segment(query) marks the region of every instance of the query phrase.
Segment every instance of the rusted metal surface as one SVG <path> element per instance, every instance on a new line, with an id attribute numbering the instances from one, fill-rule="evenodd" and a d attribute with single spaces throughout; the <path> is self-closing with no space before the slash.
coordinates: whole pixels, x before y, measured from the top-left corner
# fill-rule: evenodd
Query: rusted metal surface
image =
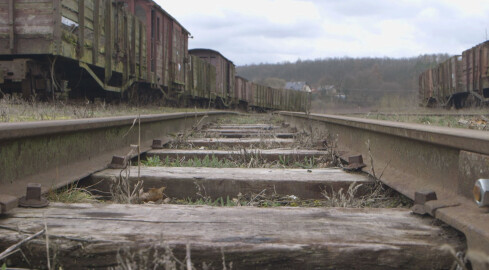
<path id="1" fill-rule="evenodd" d="M 356 171 L 360 170 L 365 167 L 366 167 L 366 164 L 364 164 L 363 157 L 362 155 L 357 155 L 353 156 L 349 156 L 348 159 L 348 164 L 344 169 L 348 171 Z"/>
<path id="2" fill-rule="evenodd" d="M 479 207 L 489 206 L 489 179 L 479 179 L 474 186 L 473 192 L 474 194 L 474 199 Z"/>
<path id="3" fill-rule="evenodd" d="M 425 191 L 421 191 L 415 192 L 415 196 L 414 201 L 415 204 L 424 204 L 429 201 L 436 200 L 437 200 L 436 192 L 427 190 Z"/>
<path id="4" fill-rule="evenodd" d="M 46 70 L 58 71 L 59 67 L 55 65 L 57 57 L 63 57 L 64 63 L 92 65 L 104 69 L 104 75 L 100 74 L 90 73 L 96 80 L 104 81 L 103 86 L 111 84 L 118 89 L 108 87 L 104 90 L 113 91 L 121 91 L 121 87 L 129 82 L 128 58 L 137 51 L 145 57 L 147 51 L 139 49 L 146 46 L 146 36 L 141 36 L 140 31 L 146 31 L 145 27 L 140 21 L 135 19 L 119 1 L 81 0 L 55 0 L 51 1 L 37 0 L 2 0 L 0 4 L 0 15 L 9 20 L 0 21 L 0 55 L 8 55 L 9 59 L 37 55 L 45 55 L 44 60 L 36 59 L 36 64 Z M 146 80 L 146 73 L 131 73 L 133 80 Z M 59 79 L 64 80 L 73 79 L 69 76 L 79 77 L 78 73 L 65 75 L 59 71 Z M 30 72 L 29 76 L 37 76 L 46 79 L 51 77 L 41 73 Z M 141 71 L 146 71 L 146 63 L 138 62 Z M 17 82 L 16 78 L 3 77 L 10 82 Z M 116 77 L 118 82 L 113 85 L 112 76 Z M 19 77 L 26 77 L 30 71 L 26 70 L 24 74 Z M 61 74 L 67 78 L 60 78 Z M 10 63 L 15 66 L 15 62 Z"/>
<path id="5" fill-rule="evenodd" d="M 122 169 L 126 167 L 128 161 L 128 157 L 126 156 L 113 156 L 111 161 L 108 167 L 112 169 Z"/>
<path id="6" fill-rule="evenodd" d="M 153 149 L 164 149 L 162 148 L 172 140 L 168 137 L 164 137 L 166 138 L 158 139 L 153 139 L 153 141 L 151 147 Z"/>
<path id="7" fill-rule="evenodd" d="M 489 67 L 489 42 L 485 42 L 474 46 L 474 47 L 463 52 L 463 64 L 465 80 L 464 81 L 465 85 L 465 90 L 471 93 L 478 99 L 482 101 L 489 101 L 489 75 L 487 71 Z"/>
<path id="8" fill-rule="evenodd" d="M 0 188 L 3 193 L 20 197 L 24 194 L 26 183 L 37 182 L 42 184 L 44 188 L 57 187 L 89 175 L 93 172 L 104 168 L 109 164 L 113 155 L 125 156 L 133 150 L 128 146 L 138 143 L 138 128 L 132 127 L 137 116 L 71 120 L 0 124 Z M 228 113 L 224 112 L 208 112 L 206 113 L 178 113 L 149 116 L 141 116 L 141 151 L 146 151 L 150 149 L 153 138 L 190 129 L 205 117 L 201 124 Z"/>
<path id="9" fill-rule="evenodd" d="M 19 206 L 24 207 L 37 208 L 41 208 L 45 207 L 49 205 L 49 201 L 46 198 L 42 197 L 41 186 L 41 184 L 37 183 L 28 183 L 26 189 L 26 195 L 19 200 Z"/>
<path id="10" fill-rule="evenodd" d="M 180 87 L 183 91 L 186 80 L 186 72 L 189 61 L 188 54 L 188 38 L 190 34 L 181 24 L 154 1 L 138 0 L 124 0 L 132 14 L 135 14 L 146 26 L 145 34 L 147 42 L 146 49 L 147 76 L 148 80 L 151 84 L 174 88 Z"/>
<path id="11" fill-rule="evenodd" d="M 0 214 L 6 213 L 15 208 L 18 206 L 18 198 L 15 196 L 4 194 L 0 194 Z"/>
<path id="12" fill-rule="evenodd" d="M 236 103 L 235 98 L 235 66 L 230 60 L 225 57 L 220 53 L 216 51 L 208 49 L 193 49 L 188 52 L 191 54 L 199 57 L 209 63 L 213 65 L 216 69 L 216 91 L 215 95 L 220 98 L 224 99 L 223 102 L 229 102 Z"/>
<path id="13" fill-rule="evenodd" d="M 235 80 L 235 96 L 238 101 L 246 102 L 247 104 L 252 102 L 252 93 L 253 83 L 242 77 L 236 75 Z"/>
<path id="14" fill-rule="evenodd" d="M 0 68 L 1 74 L 0 79 L 0 83 L 4 83 L 6 79 L 15 82 L 19 82 L 25 79 L 28 70 L 28 66 L 27 62 L 30 61 L 29 59 L 21 58 L 17 59 L 12 60 L 14 61 L 0 61 Z"/>
<path id="15" fill-rule="evenodd" d="M 461 95 L 465 92 L 463 71 L 462 56 L 453 56 L 446 61 L 438 65 L 438 66 L 423 73 L 420 78 L 420 96 L 423 101 L 424 105 L 449 106 L 453 104 L 458 107 L 462 107 L 457 96 L 457 95 Z"/>
<path id="16" fill-rule="evenodd" d="M 461 56 L 454 56 L 432 68 L 425 71 L 419 76 L 419 94 L 420 104 L 424 106 L 442 106 L 446 107 L 455 106 L 456 108 L 489 102 L 489 42 L 486 41 L 473 47 L 463 52 Z"/>
<path id="17" fill-rule="evenodd" d="M 188 66 L 187 85 L 188 95 L 197 100 L 206 100 L 215 99 L 216 87 L 216 68 L 211 64 L 201 59 L 197 56 L 193 55 L 189 55 L 190 59 L 190 62 Z"/>
<path id="18" fill-rule="evenodd" d="M 489 178 L 489 133 L 482 131 L 436 127 L 431 126 L 325 115 L 280 112 L 293 125 L 310 131 L 316 129 L 324 130 L 337 138 L 339 148 L 351 152 L 358 152 L 368 157 L 366 170 L 372 171 L 371 163 L 377 176 L 382 175 L 381 181 L 414 200 L 415 192 L 426 190 L 435 190 L 438 199 L 425 203 L 432 209 L 431 214 L 454 227 L 464 233 L 467 237 L 469 248 L 489 254 L 489 217 L 487 209 L 479 209 L 473 199 L 473 185 L 479 178 Z"/>

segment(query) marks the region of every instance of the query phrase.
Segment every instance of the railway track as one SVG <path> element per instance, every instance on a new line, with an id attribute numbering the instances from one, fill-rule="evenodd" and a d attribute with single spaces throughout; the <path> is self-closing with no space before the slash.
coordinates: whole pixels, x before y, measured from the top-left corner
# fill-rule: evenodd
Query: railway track
<path id="1" fill-rule="evenodd" d="M 175 121 L 163 125 L 158 134 L 146 134 L 142 147 L 146 166 L 139 167 L 134 162 L 120 168 L 101 170 L 94 165 L 84 183 L 105 197 L 106 202 L 70 204 L 56 202 L 43 209 L 25 208 L 12 209 L 0 219 L 0 249 L 4 249 L 47 227 L 53 263 L 70 269 L 103 268 L 119 266 L 143 267 L 173 265 L 186 268 L 188 262 L 198 269 L 211 265 L 210 269 L 233 268 L 241 269 L 256 268 L 286 269 L 311 268 L 356 269 L 449 269 L 455 260 L 446 247 L 462 252 L 474 249 L 483 254 L 488 246 L 485 212 L 471 203 L 461 183 L 454 192 L 455 171 L 459 170 L 459 163 L 469 163 L 472 172 L 484 176 L 483 157 L 474 158 L 472 151 L 484 156 L 489 139 L 486 134 L 473 131 L 448 132 L 439 128 L 413 126 L 408 124 L 386 124 L 372 120 L 293 113 L 280 113 L 290 125 L 279 125 L 264 117 L 259 124 L 208 124 L 198 131 L 196 127 L 213 118 L 225 116 L 217 113 L 204 118 L 200 115 L 176 117 L 179 121 L 191 119 L 186 125 L 175 127 Z M 24 266 L 45 268 L 47 260 L 44 236 L 27 242 L 20 252 L 11 255 L 8 262 Z M 412 214 L 410 200 L 364 173 L 371 173 L 388 185 L 411 199 L 429 189 L 437 194 L 438 199 L 418 206 L 417 211 L 424 210 L 433 216 Z M 347 160 L 361 153 L 366 166 L 363 172 L 347 172 L 339 167 L 338 155 Z M 25 192 L 25 180 L 14 184 L 1 182 L 2 194 L 8 186 L 16 197 Z M 167 139 L 168 128 L 173 125 L 173 130 L 187 130 L 171 140 Z M 485 269 L 488 265 L 478 261 L 471 264 L 476 269 Z M 136 202 L 139 196 L 146 204 L 120 204 L 111 202 Z M 153 143 L 153 149 L 148 151 L 149 137 L 162 139 Z M 133 156 L 130 150 L 120 148 L 116 152 Z M 277 134 L 291 134 L 289 139 L 277 138 Z M 54 187 L 68 182 L 68 178 L 59 180 Z M 400 160 L 399 155 L 409 156 L 413 160 Z M 446 222 L 459 231 L 452 229 L 436 219 Z M 362 168 L 357 164 L 350 164 L 349 168 Z M 228 134 L 243 135 L 226 138 Z M 465 154 L 473 159 L 464 160 Z M 17 130 L 14 134 L 26 134 Z M 31 265 L 24 260 L 29 257 Z"/>

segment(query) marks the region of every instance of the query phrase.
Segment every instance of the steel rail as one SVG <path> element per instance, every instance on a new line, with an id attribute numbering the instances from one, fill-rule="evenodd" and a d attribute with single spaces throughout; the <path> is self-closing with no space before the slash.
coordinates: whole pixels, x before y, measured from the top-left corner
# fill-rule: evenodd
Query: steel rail
<path id="1" fill-rule="evenodd" d="M 367 165 L 365 170 L 370 173 L 375 172 L 376 177 L 382 175 L 380 180 L 384 183 L 410 198 L 414 199 L 415 192 L 431 190 L 436 192 L 437 200 L 427 202 L 424 206 L 430 214 L 464 233 L 466 237 L 469 250 L 479 251 L 489 255 L 489 208 L 479 208 L 474 201 L 472 190 L 475 182 L 480 178 L 489 178 L 489 132 L 465 129 L 427 126 L 426 125 L 375 120 L 341 116 L 287 112 L 279 112 L 292 126 L 310 131 L 313 137 L 324 139 L 325 134 L 329 135 L 329 145 L 336 145 L 338 149 L 345 154 L 362 154 Z M 484 269 L 479 264 L 478 269 Z"/>
<path id="2" fill-rule="evenodd" d="M 29 182 L 41 183 L 44 191 L 53 187 L 59 187 L 83 178 L 95 172 L 106 168 L 113 155 L 127 155 L 130 149 L 130 145 L 137 145 L 141 141 L 140 152 L 149 151 L 153 139 L 160 138 L 189 129 L 195 126 L 213 120 L 217 117 L 237 113 L 221 111 L 211 111 L 207 112 L 176 113 L 153 115 L 140 115 L 141 131 L 139 135 L 137 116 L 131 116 L 65 120 L 30 122 L 0 124 L 0 200 L 1 194 L 19 197 L 25 194 L 25 187 Z"/>

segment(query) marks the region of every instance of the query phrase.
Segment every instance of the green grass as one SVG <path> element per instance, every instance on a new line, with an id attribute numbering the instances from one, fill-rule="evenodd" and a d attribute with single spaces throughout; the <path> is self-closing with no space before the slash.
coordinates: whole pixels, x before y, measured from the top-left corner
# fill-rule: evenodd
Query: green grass
<path id="1" fill-rule="evenodd" d="M 184 158 L 176 159 L 167 157 L 163 160 L 158 156 L 149 157 L 141 162 L 143 166 L 152 167 L 196 167 L 219 168 L 295 168 L 310 169 L 331 167 L 326 157 L 306 157 L 302 160 L 295 160 L 289 157 L 280 156 L 278 161 L 269 162 L 263 159 L 260 159 L 259 155 L 240 156 L 233 160 L 228 158 L 220 159 L 215 156 L 206 155 L 203 159 L 196 157 L 188 159 Z"/>
<path id="2" fill-rule="evenodd" d="M 171 202 L 174 204 L 183 205 L 204 205 L 211 206 L 228 207 L 232 207 L 239 206 L 238 202 L 229 198 L 229 196 L 225 199 L 221 197 L 215 200 L 208 198 L 190 199 L 192 198 L 182 199 L 175 199 Z"/>
<path id="3" fill-rule="evenodd" d="M 219 198 L 214 200 L 208 197 L 197 194 L 202 197 L 195 199 L 190 198 L 182 199 L 173 199 L 168 203 L 180 205 L 201 205 L 223 207 L 249 206 L 266 208 L 273 207 L 336 207 L 359 208 L 408 208 L 412 207 L 412 201 L 405 197 L 390 189 L 382 190 L 382 194 L 377 190 L 362 196 L 356 196 L 356 189 L 351 188 L 345 192 L 341 190 L 333 193 L 325 193 L 325 197 L 321 199 L 302 199 L 292 195 L 265 194 L 265 192 L 258 194 L 250 194 L 242 195 L 241 193 L 234 197 Z"/>
<path id="4" fill-rule="evenodd" d="M 240 125 L 253 124 L 262 124 L 281 125 L 283 119 L 279 115 L 271 114 L 244 114 L 240 115 L 229 116 L 224 118 L 220 118 L 217 122 L 218 125 L 236 124 Z"/>
<path id="5" fill-rule="evenodd" d="M 57 190 L 52 190 L 47 194 L 47 199 L 52 202 L 71 203 L 90 203 L 99 202 L 98 197 L 94 195 L 86 189 L 77 187 L 75 183 L 68 186 Z"/>
<path id="6" fill-rule="evenodd" d="M 155 156 L 151 157 L 147 157 L 147 159 L 141 161 L 141 164 L 148 167 L 154 167 L 163 166 L 163 165 L 162 161 L 161 161 L 159 156 Z"/>
<path id="7" fill-rule="evenodd" d="M 160 156 L 149 157 L 141 163 L 145 166 L 152 167 L 198 167 L 221 168 L 234 168 L 239 167 L 239 164 L 228 159 L 224 159 L 220 160 L 214 156 L 210 156 L 206 155 L 203 159 L 198 159 L 200 158 L 195 157 L 191 159 L 171 159 L 167 156 L 164 160 L 160 160 Z"/>

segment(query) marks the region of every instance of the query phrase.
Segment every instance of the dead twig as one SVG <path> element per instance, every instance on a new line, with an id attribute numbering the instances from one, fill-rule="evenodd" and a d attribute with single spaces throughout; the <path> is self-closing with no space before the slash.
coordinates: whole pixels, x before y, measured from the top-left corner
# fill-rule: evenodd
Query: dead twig
<path id="1" fill-rule="evenodd" d="M 31 240 L 45 233 L 47 231 L 44 229 L 35 234 L 30 236 L 15 244 L 6 249 L 4 252 L 0 253 L 0 260 L 2 260 L 9 256 L 10 255 L 20 250 L 19 247 Z"/>
<path id="2" fill-rule="evenodd" d="M 248 206 L 252 206 L 252 204 L 258 197 L 262 197 L 265 194 L 266 190 L 265 188 L 264 190 L 263 190 L 258 194 L 251 199 L 248 203 Z"/>
<path id="3" fill-rule="evenodd" d="M 52 269 L 51 268 L 50 260 L 49 245 L 49 237 L 48 232 L 47 225 L 45 217 L 44 218 L 44 223 L 45 239 L 46 248 L 47 264 L 48 270 Z"/>
<path id="4" fill-rule="evenodd" d="M 193 269 L 191 260 L 191 256 L 190 243 L 188 242 L 186 246 L 186 262 L 187 270 L 191 270 Z"/>
<path id="5" fill-rule="evenodd" d="M 452 269 L 458 269 L 467 270 L 467 268 L 463 260 L 463 258 L 459 258 L 462 256 L 459 256 L 453 247 L 449 245 L 442 245 L 439 249 L 443 251 L 447 252 L 452 255 L 455 261 L 454 262 L 451 268 Z"/>

